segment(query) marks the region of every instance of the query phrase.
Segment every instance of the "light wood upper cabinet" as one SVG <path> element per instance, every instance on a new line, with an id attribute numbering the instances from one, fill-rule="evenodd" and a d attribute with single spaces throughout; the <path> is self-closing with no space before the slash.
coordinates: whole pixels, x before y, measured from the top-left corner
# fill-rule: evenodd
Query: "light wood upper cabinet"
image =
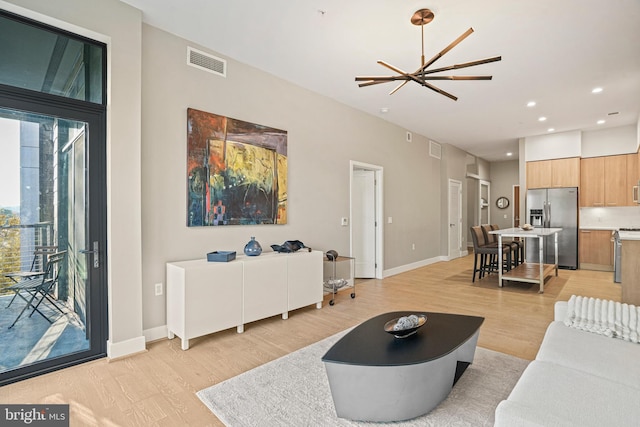
<path id="1" fill-rule="evenodd" d="M 638 187 L 638 181 L 640 181 L 640 152 L 634 154 L 627 154 L 627 182 L 626 189 L 627 187 L 626 202 L 626 206 L 638 206 L 637 200 L 634 201 L 634 187 Z M 640 193 L 639 195 L 637 188 L 636 191 L 635 198 L 640 197 Z"/>
<path id="2" fill-rule="evenodd" d="M 581 159 L 580 207 L 613 207 L 638 205 L 633 200 L 633 186 L 636 185 L 640 174 L 638 154 L 633 154 L 597 157 Z"/>
<path id="3" fill-rule="evenodd" d="M 604 168 L 605 206 L 610 207 L 625 206 L 627 203 L 627 187 L 626 183 L 627 171 L 627 155 L 617 155 L 615 156 L 607 156 L 603 158 L 605 159 Z"/>
<path id="4" fill-rule="evenodd" d="M 542 161 L 526 162 L 526 172 L 527 188 L 547 188 L 552 186 L 552 165 L 551 160 L 544 160 Z"/>
<path id="5" fill-rule="evenodd" d="M 575 187 L 580 186 L 580 157 L 570 158 L 527 162 L 526 169 L 527 188 Z"/>
<path id="6" fill-rule="evenodd" d="M 581 159 L 581 172 L 580 195 L 580 207 L 604 207 L 604 157 L 595 157 L 593 158 L 585 158 Z"/>
<path id="7" fill-rule="evenodd" d="M 580 157 L 575 157 L 573 158 L 568 158 L 552 160 L 552 187 L 578 187 L 580 184 Z"/>

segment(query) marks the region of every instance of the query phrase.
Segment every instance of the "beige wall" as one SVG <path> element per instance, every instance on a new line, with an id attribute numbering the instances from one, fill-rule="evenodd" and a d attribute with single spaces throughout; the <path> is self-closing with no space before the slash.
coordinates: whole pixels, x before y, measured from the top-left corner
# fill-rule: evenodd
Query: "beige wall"
<path id="1" fill-rule="evenodd" d="M 513 161 L 495 162 L 491 163 L 491 196 L 489 202 L 489 207 L 491 211 L 491 223 L 496 224 L 501 228 L 510 228 L 513 224 L 513 185 L 519 185 L 519 170 L 518 159 Z M 505 209 L 500 209 L 496 207 L 496 202 L 499 197 L 507 197 L 510 203 L 509 207 Z M 506 214 L 507 218 L 504 217 Z"/>
<path id="2" fill-rule="evenodd" d="M 378 118 L 355 110 L 228 58 L 228 77 L 224 78 L 187 66 L 185 57 L 188 45 L 204 51 L 208 50 L 151 26 L 143 25 L 143 98 L 142 197 L 143 219 L 142 230 L 144 325 L 147 330 L 165 325 L 165 299 L 153 295 L 153 284 L 165 281 L 165 262 L 203 257 L 211 250 L 234 250 L 240 253 L 251 235 L 265 247 L 291 239 L 299 239 L 309 246 L 325 251 L 332 248 L 343 254 L 349 254 L 349 228 L 340 226 L 340 218 L 349 216 L 349 176 L 350 160 L 384 167 L 384 271 L 440 256 L 440 198 L 441 190 L 440 161 L 429 156 L 426 138 L 415 134 L 412 143 L 406 143 L 406 131 Z M 186 112 L 189 107 L 281 129 L 288 130 L 289 180 L 289 201 L 288 224 L 279 226 L 235 226 L 188 228 L 186 222 Z"/>

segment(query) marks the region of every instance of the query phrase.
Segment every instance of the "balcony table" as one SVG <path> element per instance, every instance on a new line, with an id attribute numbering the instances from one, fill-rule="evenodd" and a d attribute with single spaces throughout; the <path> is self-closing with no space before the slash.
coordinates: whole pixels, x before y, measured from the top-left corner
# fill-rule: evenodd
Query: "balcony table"
<path id="1" fill-rule="evenodd" d="M 524 230 L 517 227 L 515 228 L 493 230 L 488 233 L 498 235 L 499 261 L 498 269 L 499 279 L 498 283 L 501 288 L 505 280 L 534 283 L 539 283 L 539 293 L 544 293 L 544 279 L 551 271 L 555 270 L 555 276 L 558 276 L 558 234 L 563 228 L 535 228 L 531 230 Z M 502 263 L 502 237 L 521 238 L 539 238 L 539 257 L 540 263 L 526 263 L 527 254 L 525 254 L 525 261 L 517 267 L 504 273 Z M 555 260 L 555 264 L 544 264 L 544 238 L 554 235 Z"/>

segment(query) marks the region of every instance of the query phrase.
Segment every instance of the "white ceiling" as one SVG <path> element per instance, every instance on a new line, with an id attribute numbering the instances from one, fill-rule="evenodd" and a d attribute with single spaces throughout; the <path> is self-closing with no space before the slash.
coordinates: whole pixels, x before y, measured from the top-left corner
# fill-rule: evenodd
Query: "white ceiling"
<path id="1" fill-rule="evenodd" d="M 451 144 L 489 161 L 507 160 L 506 151 L 518 154 L 517 138 L 545 134 L 551 126 L 558 132 L 596 129 L 637 123 L 640 113 L 640 0 L 318 0 L 121 0 L 142 10 L 145 22 L 209 48 L 213 51 L 262 70 L 439 142 Z M 431 83 L 459 97 L 457 102 L 411 82 L 393 95 L 388 95 L 396 83 L 359 88 L 354 80 L 355 76 L 395 74 L 375 62 L 380 59 L 410 72 L 419 68 L 421 46 L 420 27 L 409 23 L 413 12 L 427 7 L 435 13 L 435 19 L 425 27 L 425 55 L 428 60 L 471 27 L 476 31 L 436 62 L 434 68 L 500 55 L 502 61 L 447 73 L 457 75 L 493 75 L 492 81 L 436 81 Z M 595 95 L 590 91 L 597 86 L 604 88 L 602 93 Z M 538 103 L 533 109 L 525 106 L 531 99 Z M 545 123 L 537 121 L 540 116 L 548 117 Z M 602 125 L 595 124 L 600 119 L 607 121 Z M 389 108 L 388 113 L 381 113 L 381 108 Z"/>

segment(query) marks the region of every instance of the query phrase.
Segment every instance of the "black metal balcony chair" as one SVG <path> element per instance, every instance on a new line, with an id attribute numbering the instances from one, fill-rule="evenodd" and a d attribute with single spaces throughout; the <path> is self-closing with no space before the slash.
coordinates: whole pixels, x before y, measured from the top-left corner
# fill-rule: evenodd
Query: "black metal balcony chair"
<path id="1" fill-rule="evenodd" d="M 57 252 L 57 246 L 48 246 L 38 245 L 34 247 L 33 257 L 28 271 L 22 271 L 6 273 L 5 277 L 10 278 L 15 283 L 29 279 L 40 277 L 44 274 L 48 259 L 48 256 L 56 252 Z M 19 294 L 17 292 L 6 307 L 9 308 Z"/>
<path id="2" fill-rule="evenodd" d="M 62 251 L 48 254 L 46 266 L 44 270 L 38 274 L 18 281 L 13 285 L 6 288 L 16 293 L 7 307 L 9 307 L 13 301 L 18 296 L 24 300 L 26 304 L 20 312 L 14 321 L 8 328 L 12 328 L 25 312 L 31 307 L 32 310 L 29 316 L 30 318 L 36 311 L 50 323 L 54 322 L 38 308 L 45 300 L 61 313 L 65 313 L 53 296 L 56 287 L 58 282 L 59 274 L 61 268 L 60 263 L 65 259 L 66 251 Z"/>

